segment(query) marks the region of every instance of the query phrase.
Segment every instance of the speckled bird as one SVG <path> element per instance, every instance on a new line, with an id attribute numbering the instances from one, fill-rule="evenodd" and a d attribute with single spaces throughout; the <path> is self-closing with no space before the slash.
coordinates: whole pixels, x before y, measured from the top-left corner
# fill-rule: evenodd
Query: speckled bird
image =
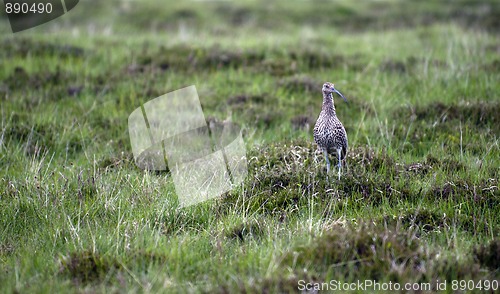
<path id="1" fill-rule="evenodd" d="M 330 154 L 336 155 L 338 159 L 338 176 L 340 181 L 341 169 L 341 162 L 345 157 L 347 152 L 348 144 L 347 134 L 343 125 L 337 116 L 333 98 L 333 93 L 337 94 L 347 102 L 347 100 L 337 89 L 336 90 L 333 83 L 325 82 L 322 89 L 323 97 L 323 102 L 322 109 L 316 122 L 313 132 L 315 142 L 317 143 L 319 148 L 324 154 L 327 166 L 327 174 L 329 173 L 330 167 L 330 162 L 328 156 Z"/>

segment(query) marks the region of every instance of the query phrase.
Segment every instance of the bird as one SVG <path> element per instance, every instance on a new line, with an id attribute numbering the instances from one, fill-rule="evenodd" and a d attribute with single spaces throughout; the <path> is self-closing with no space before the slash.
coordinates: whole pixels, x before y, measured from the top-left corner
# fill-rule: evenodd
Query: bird
<path id="1" fill-rule="evenodd" d="M 316 122 L 313 131 L 314 140 L 325 157 L 327 168 L 327 177 L 330 169 L 330 163 L 328 155 L 335 152 L 338 159 L 338 177 L 340 181 L 341 169 L 341 161 L 346 157 L 348 146 L 348 141 L 347 134 L 343 125 L 336 115 L 336 110 L 334 104 L 333 93 L 337 94 L 347 102 L 347 100 L 342 93 L 335 89 L 334 84 L 329 82 L 324 83 L 322 88 L 323 100 L 322 109 Z"/>

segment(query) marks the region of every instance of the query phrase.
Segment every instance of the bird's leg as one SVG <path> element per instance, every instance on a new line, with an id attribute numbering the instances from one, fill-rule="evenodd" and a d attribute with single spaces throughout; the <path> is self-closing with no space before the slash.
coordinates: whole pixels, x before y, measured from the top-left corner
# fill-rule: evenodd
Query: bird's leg
<path id="1" fill-rule="evenodd" d="M 338 157 L 338 178 L 340 181 L 341 169 L 341 149 L 337 149 Z"/>
<path id="2" fill-rule="evenodd" d="M 328 158 L 328 154 L 326 150 L 327 149 L 323 150 L 324 153 L 327 166 L 327 175 L 328 175 L 330 168 L 330 162 Z"/>

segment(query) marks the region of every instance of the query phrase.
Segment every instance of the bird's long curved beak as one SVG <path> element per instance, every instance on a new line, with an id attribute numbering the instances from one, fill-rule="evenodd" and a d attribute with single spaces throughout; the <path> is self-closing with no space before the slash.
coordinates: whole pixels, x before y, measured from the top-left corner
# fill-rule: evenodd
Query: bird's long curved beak
<path id="1" fill-rule="evenodd" d="M 342 93 L 340 93 L 337 89 L 333 89 L 333 91 L 343 98 L 345 101 L 346 103 L 347 101 L 347 100 Z"/>

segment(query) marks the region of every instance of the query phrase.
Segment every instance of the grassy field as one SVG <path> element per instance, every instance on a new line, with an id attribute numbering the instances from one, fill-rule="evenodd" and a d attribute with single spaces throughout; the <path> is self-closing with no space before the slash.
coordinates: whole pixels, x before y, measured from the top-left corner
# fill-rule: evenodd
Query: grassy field
<path id="1" fill-rule="evenodd" d="M 164 292 L 257 293 L 298 292 L 305 283 L 374 281 L 398 283 L 431 283 L 433 290 L 397 292 L 431 293 L 436 290 L 436 280 L 447 282 L 446 292 L 455 293 L 453 281 L 474 281 L 475 293 L 494 293 L 491 287 L 500 280 L 500 145 L 500 4 L 496 1 L 298 1 L 294 2 L 151 1 L 85 1 L 61 18 L 28 31 L 12 34 L 4 14 L 0 19 L 0 293 L 119 292 Z M 168 172 L 145 172 L 135 166 L 127 130 L 128 115 L 142 104 L 165 93 L 193 84 L 197 87 L 207 120 L 231 119 L 243 128 L 250 172 L 243 185 L 215 200 L 179 210 L 172 179 Z M 334 175 L 326 181 L 326 167 L 312 139 L 312 127 L 322 106 L 321 84 L 330 80 L 350 101 L 335 100 L 337 112 L 349 136 L 348 168 L 339 182 Z M 377 291 L 357 289 L 351 292 L 368 293 Z"/>

